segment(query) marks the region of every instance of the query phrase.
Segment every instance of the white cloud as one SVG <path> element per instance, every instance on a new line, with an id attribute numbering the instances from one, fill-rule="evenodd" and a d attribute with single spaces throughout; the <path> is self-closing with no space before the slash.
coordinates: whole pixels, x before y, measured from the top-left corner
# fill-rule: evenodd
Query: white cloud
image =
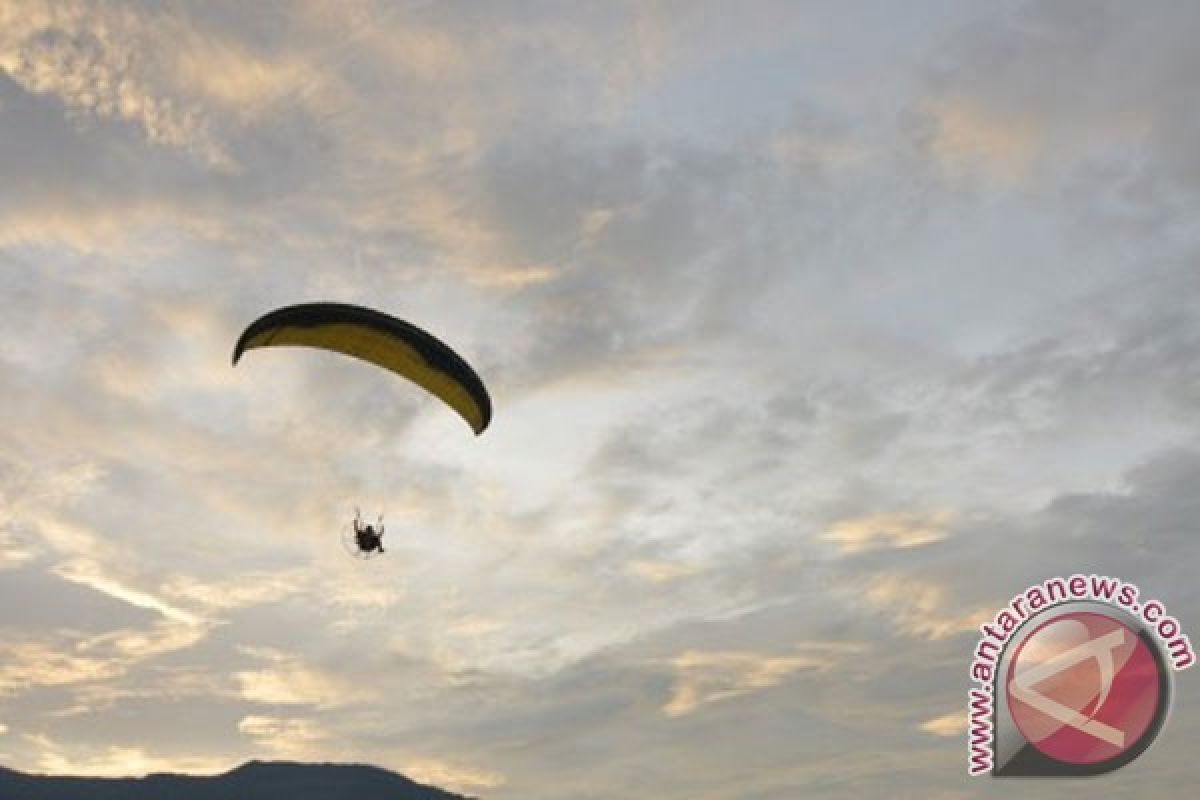
<path id="1" fill-rule="evenodd" d="M 135 607 L 153 611 L 173 622 L 180 623 L 186 626 L 199 626 L 203 620 L 194 614 L 171 605 L 154 594 L 133 588 L 110 576 L 100 564 L 92 561 L 77 559 L 60 564 L 53 570 L 56 575 L 67 581 L 83 585 Z"/>
<path id="2" fill-rule="evenodd" d="M 19 567 L 31 561 L 35 556 L 34 551 L 20 541 L 12 534 L 0 529 L 0 571 Z M 4 524 L 2 507 L 0 509 L 0 524 Z"/>

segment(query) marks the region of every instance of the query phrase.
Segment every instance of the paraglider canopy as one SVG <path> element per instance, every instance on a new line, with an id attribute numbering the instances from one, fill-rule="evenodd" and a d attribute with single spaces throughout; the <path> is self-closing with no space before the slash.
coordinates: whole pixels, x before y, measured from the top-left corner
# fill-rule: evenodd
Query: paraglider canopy
<path id="1" fill-rule="evenodd" d="M 453 350 L 431 334 L 407 322 L 369 308 L 337 303 L 310 303 L 285 307 L 271 311 L 250 324 L 237 341 L 232 360 L 235 366 L 244 352 L 251 349 L 281 346 L 304 346 L 345 354 L 389 370 L 423 387 L 455 410 L 478 435 L 486 429 L 491 419 L 491 402 L 486 388 L 474 370 Z"/>

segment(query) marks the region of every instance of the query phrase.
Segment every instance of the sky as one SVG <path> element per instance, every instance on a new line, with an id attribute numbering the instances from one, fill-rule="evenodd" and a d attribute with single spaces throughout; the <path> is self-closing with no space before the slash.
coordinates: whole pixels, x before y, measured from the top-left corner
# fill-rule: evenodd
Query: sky
<path id="1" fill-rule="evenodd" d="M 1200 623 L 1200 495 L 1200 96 L 1200 7 L 1190 2 L 703 2 L 103 2 L 0 0 L 0 764 L 25 771 L 100 775 L 223 771 L 251 758 L 367 762 L 491 800 L 886 798 L 941 800 L 1011 796 L 1012 783 L 966 777 L 965 708 L 978 625 L 1029 584 L 1079 571 L 1122 577 L 1157 597 L 1193 634 Z M 473 364 L 491 391 L 495 420 L 481 437 L 418 388 L 342 356 L 298 349 L 255 351 L 231 367 L 232 345 L 249 321 L 277 306 L 317 300 L 371 305 L 433 331 Z M 1147 753 L 1102 781 L 1105 797 L 1161 797 L 1194 781 L 1200 722 L 1195 675 L 1179 673 L 1168 727 Z M 386 518 L 388 554 L 366 562 L 346 557 L 340 541 L 356 506 Z M 1039 797 L 1074 799 L 1097 782 L 1039 785 Z"/>

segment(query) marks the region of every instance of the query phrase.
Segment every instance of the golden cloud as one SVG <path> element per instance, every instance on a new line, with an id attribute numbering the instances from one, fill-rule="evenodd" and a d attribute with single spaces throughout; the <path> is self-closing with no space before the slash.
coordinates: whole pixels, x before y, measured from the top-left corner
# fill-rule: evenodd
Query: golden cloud
<path id="1" fill-rule="evenodd" d="M 233 765 L 226 759 L 153 755 L 140 747 L 109 747 L 102 750 L 79 748 L 72 752 L 66 747 L 44 735 L 29 734 L 23 737 L 39 751 L 37 761 L 41 770 L 47 773 L 97 777 L 140 777 L 151 773 L 166 772 L 194 774 L 216 774 L 227 770 Z"/>
<path id="2" fill-rule="evenodd" d="M 676 657 L 671 663 L 675 673 L 675 681 L 670 699 L 661 709 L 668 717 L 679 717 L 693 712 L 704 705 L 764 690 L 780 684 L 797 671 L 827 669 L 837 661 L 828 654 L 793 654 L 779 655 L 749 651 L 701 651 L 689 650 Z"/>
<path id="3" fill-rule="evenodd" d="M 952 737 L 960 735 L 966 731 L 968 725 L 966 709 L 950 713 L 924 722 L 918 727 L 922 732 L 939 737 Z"/>
<path id="4" fill-rule="evenodd" d="M 0 643 L 0 693 L 11 693 L 39 686 L 100 682 L 118 677 L 139 663 L 193 646 L 206 637 L 214 624 L 172 605 L 153 594 L 129 586 L 108 574 L 98 562 L 87 559 L 77 559 L 59 565 L 51 571 L 60 578 L 89 588 L 132 606 L 158 614 L 161 618 L 147 629 L 119 629 L 95 635 L 85 635 L 69 630 L 44 634 L 38 638 L 19 639 L 11 634 Z M 81 536 L 84 543 L 91 541 L 87 531 L 58 527 L 55 533 L 73 539 Z"/>
<path id="5" fill-rule="evenodd" d="M 558 275 L 560 270 L 548 265 L 531 265 L 527 266 L 499 266 L 491 268 L 470 268 L 465 271 L 467 281 L 475 286 L 486 289 L 497 289 L 505 291 L 516 291 L 527 287 L 553 281 Z"/>
<path id="6" fill-rule="evenodd" d="M 185 150 L 212 168 L 230 171 L 238 168 L 220 140 L 216 123 L 218 116 L 244 123 L 269 114 L 283 101 L 323 112 L 337 102 L 341 89 L 334 70 L 328 69 L 328 47 L 267 54 L 254 53 L 238 41 L 212 35 L 191 24 L 187 16 L 158 11 L 58 0 L 51 2 L 30 1 L 17 8 L 0 5 L 0 68 L 29 92 L 55 94 L 73 114 L 128 121 L 138 126 L 150 142 Z"/>
<path id="7" fill-rule="evenodd" d="M 844 554 L 851 555 L 877 549 L 903 549 L 914 548 L 938 542 L 947 538 L 949 529 L 956 517 L 955 512 L 944 510 L 931 512 L 896 512 L 871 515 L 841 520 L 835 523 L 823 534 L 823 538 L 837 545 Z"/>
<path id="8" fill-rule="evenodd" d="M 1030 174 L 1043 143 L 1043 134 L 1035 119 L 1029 116 L 993 108 L 966 97 L 946 97 L 930 104 L 929 110 L 936 124 L 936 133 L 931 144 L 932 156 L 951 172 L 977 172 L 1000 181 L 1015 183 L 1023 182 Z"/>
<path id="9" fill-rule="evenodd" d="M 19 9 L 8 6 L 0 8 L 0 68 L 29 92 L 55 94 L 75 113 L 125 120 L 137 124 L 151 142 L 180 147 L 200 155 L 212 165 L 228 164 L 228 159 L 206 133 L 199 110 L 171 95 L 168 88 L 159 85 L 163 64 L 189 38 L 185 28 L 164 15 L 140 16 L 131 9 L 66 2 L 28 2 Z"/>
<path id="10" fill-rule="evenodd" d="M 473 615 L 467 615 L 451 621 L 446 628 L 447 632 L 453 635 L 471 638 L 482 636 L 504 630 L 507 626 L 505 622 L 497 619 Z"/>
<path id="11" fill-rule="evenodd" d="M 628 564 L 627 573 L 652 583 L 666 583 L 697 574 L 701 570 L 696 565 L 656 560 L 638 560 Z"/>
<path id="12" fill-rule="evenodd" d="M 87 681 L 100 681 L 118 676 L 123 670 L 123 666 L 109 658 L 81 655 L 74 651 L 72 636 L 68 634 L 48 635 L 35 639 L 19 639 L 10 631 L 0 638 L 0 696 L 22 692 L 36 687 L 66 685 Z"/>
<path id="13" fill-rule="evenodd" d="M 205 582 L 188 576 L 178 576 L 165 583 L 162 588 L 167 595 L 217 611 L 224 611 L 254 607 L 280 601 L 304 590 L 310 583 L 311 576 L 308 570 L 295 570 L 283 574 L 269 573 L 243 575 L 235 580 Z"/>
<path id="14" fill-rule="evenodd" d="M 289 718 L 255 715 L 248 715 L 238 722 L 238 731 L 255 740 L 258 746 L 265 748 L 277 757 L 301 760 L 319 758 L 326 747 L 325 743 L 330 737 L 314 720 L 303 718 Z"/>
<path id="15" fill-rule="evenodd" d="M 909 635 L 930 640 L 939 640 L 961 633 L 973 631 L 990 618 L 990 611 L 982 608 L 964 612 L 944 586 L 900 574 L 884 574 L 867 581 L 863 596 L 867 604 L 891 617 L 901 631 Z"/>
<path id="16" fill-rule="evenodd" d="M 272 705 L 304 705 L 322 709 L 337 708 L 372 701 L 376 693 L 337 675 L 305 665 L 298 658 L 273 650 L 257 648 L 242 648 L 242 652 L 271 663 L 266 669 L 236 672 L 233 677 L 240 687 L 240 697 L 250 702 Z"/>
<path id="17" fill-rule="evenodd" d="M 497 788 L 507 782 L 505 776 L 498 772 L 468 767 L 434 759 L 418 759 L 404 762 L 401 770 L 405 775 L 418 782 L 460 792 L 470 792 Z"/>
<path id="18" fill-rule="evenodd" d="M 237 698 L 237 694 L 228 684 L 227 679 L 207 674 L 194 669 L 167 668 L 157 667 L 139 675 L 135 687 L 115 685 L 107 683 L 87 683 L 72 687 L 73 705 L 51 712 L 52 716 L 61 717 L 100 712 L 111 708 L 122 701 L 131 700 L 177 700 L 190 697 L 221 698 Z"/>

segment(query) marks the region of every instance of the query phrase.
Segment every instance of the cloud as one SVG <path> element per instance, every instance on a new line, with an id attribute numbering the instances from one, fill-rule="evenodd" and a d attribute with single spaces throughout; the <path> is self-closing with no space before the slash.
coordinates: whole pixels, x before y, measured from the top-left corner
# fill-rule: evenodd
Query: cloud
<path id="1" fill-rule="evenodd" d="M 954 513 L 946 511 L 924 513 L 918 512 L 897 512 L 871 515 L 852 519 L 837 520 L 822 537 L 838 546 L 843 554 L 851 555 L 882 547 L 906 549 L 925 546 L 944 540 L 948 535 L 948 530 L 954 519 Z"/>
<path id="2" fill-rule="evenodd" d="M 670 699 L 661 709 L 669 717 L 678 717 L 690 714 L 708 704 L 772 688 L 786 681 L 790 676 L 799 671 L 828 669 L 835 663 L 826 656 L 805 654 L 787 655 L 733 651 L 685 651 L 670 662 L 676 676 Z"/>
<path id="3" fill-rule="evenodd" d="M 150 141 L 193 149 L 214 164 L 225 158 L 205 134 L 195 109 L 179 108 L 171 97 L 153 85 L 155 58 L 164 56 L 163 44 L 172 39 L 147 35 L 151 25 L 124 9 L 114 8 L 103 16 L 103 24 L 97 24 L 80 4 L 8 6 L 0 19 L 0 28 L 6 32 L 0 43 L 0 68 L 32 93 L 57 93 L 69 108 L 84 113 L 136 121 Z M 161 16 L 159 22 L 171 22 Z"/>
<path id="4" fill-rule="evenodd" d="M 438 759 L 417 759 L 404 762 L 401 771 L 407 776 L 418 782 L 460 792 L 474 792 L 495 789 L 507 783 L 505 776 L 499 772 L 477 769 Z"/>
<path id="5" fill-rule="evenodd" d="M 448 628 L 449 632 L 455 635 L 469 637 L 485 636 L 504 630 L 507 626 L 505 622 L 497 619 L 473 615 L 467 615 L 451 623 Z"/>
<path id="6" fill-rule="evenodd" d="M 965 709 L 928 720 L 922 723 L 918 728 L 923 732 L 933 736 L 951 738 L 960 736 L 967 730 L 968 724 L 967 713 Z"/>
<path id="7" fill-rule="evenodd" d="M 0 651 L 4 653 L 4 665 L 0 669 L 0 694 L 23 694 L 37 687 L 103 683 L 121 677 L 142 664 L 167 654 L 191 648 L 204 639 L 208 632 L 207 626 L 167 619 L 158 622 L 146 629 L 120 629 L 89 635 L 74 631 L 58 631 L 47 634 L 21 634 L 10 632 Z"/>
<path id="8" fill-rule="evenodd" d="M 35 558 L 35 552 L 23 543 L 8 531 L 0 530 L 0 571 L 17 568 L 27 563 Z M 3 509 L 0 509 L 0 525 L 5 524 Z"/>
<path id="9" fill-rule="evenodd" d="M 932 154 L 949 172 L 977 171 L 999 181 L 1021 183 L 1027 179 L 1041 152 L 1038 128 L 1033 120 L 978 106 L 971 98 L 943 98 L 929 112 L 933 118 L 936 131 L 930 144 Z"/>
<path id="10" fill-rule="evenodd" d="M 197 626 L 201 624 L 201 619 L 189 612 L 176 608 L 153 594 L 132 588 L 106 574 L 104 569 L 97 563 L 85 560 L 73 560 L 57 565 L 53 570 L 56 575 L 67 581 L 83 585 L 138 608 L 154 611 L 170 621 L 188 626 Z"/>
<path id="11" fill-rule="evenodd" d="M 167 620 L 155 624 L 148 630 L 120 630 L 91 637 L 80 642 L 78 646 L 81 651 L 111 652 L 113 657 L 123 661 L 126 668 L 132 664 L 193 647 L 205 638 L 209 631 L 208 626 L 174 620 Z"/>
<path id="12" fill-rule="evenodd" d="M 151 143 L 177 148 L 222 171 L 240 168 L 227 140 L 229 128 L 255 121 L 282 102 L 327 102 L 331 89 L 328 73 L 298 53 L 256 53 L 231 36 L 205 30 L 204 21 L 167 13 L 140 13 L 118 6 L 29 2 L 0 11 L 0 69 L 32 94 L 55 94 L 72 114 L 133 122 Z"/>
<path id="13" fill-rule="evenodd" d="M 506 291 L 517 291 L 552 281 L 560 274 L 558 269 L 551 266 L 541 266 L 535 265 L 526 267 L 504 266 L 497 268 L 482 268 L 466 271 L 467 281 L 486 289 L 500 289 Z"/>
<path id="14" fill-rule="evenodd" d="M 267 661 L 269 665 L 266 669 L 235 672 L 233 677 L 239 685 L 242 698 L 248 702 L 267 705 L 305 705 L 320 709 L 338 708 L 372 701 L 375 695 L 373 689 L 352 683 L 342 675 L 306 665 L 300 659 L 275 650 L 256 648 L 244 648 L 243 652 L 257 659 Z"/>
<path id="15" fill-rule="evenodd" d="M 49 575 L 102 594 L 134 609 L 152 612 L 158 619 L 146 627 L 124 627 L 88 633 L 69 629 L 37 634 L 11 634 L 0 686 L 5 693 L 26 693 L 38 687 L 55 686 L 75 686 L 77 702 L 71 713 L 89 710 L 92 699 L 102 706 L 110 705 L 115 697 L 122 696 L 122 691 L 104 684 L 117 680 L 161 656 L 192 648 L 205 639 L 212 627 L 211 623 L 192 613 L 173 606 L 154 594 L 133 588 L 111 574 L 97 562 L 86 559 L 76 559 L 53 566 Z"/>
<path id="16" fill-rule="evenodd" d="M 198 774 L 215 774 L 226 770 L 231 766 L 227 760 L 180 755 L 170 756 L 154 754 L 139 746 L 130 747 L 114 746 L 103 748 L 92 748 L 80 753 L 78 749 L 40 734 L 27 734 L 24 738 L 33 745 L 37 753 L 36 762 L 40 770 L 50 774 L 101 777 L 141 777 L 151 773 L 168 772 Z"/>
<path id="17" fill-rule="evenodd" d="M 947 586 L 928 580 L 923 581 L 911 576 L 895 574 L 880 574 L 868 580 L 862 588 L 862 596 L 867 606 L 885 614 L 897 625 L 898 629 L 908 635 L 930 640 L 937 640 L 976 630 L 978 626 L 990 618 L 987 608 L 965 611 L 961 609 L 961 599 Z"/>
<path id="18" fill-rule="evenodd" d="M 164 594 L 216 611 L 228 611 L 255 607 L 281 601 L 304 591 L 312 577 L 307 569 L 299 569 L 284 573 L 249 573 L 234 579 L 203 581 L 191 576 L 183 575 L 171 578 L 161 587 Z"/>
<path id="19" fill-rule="evenodd" d="M 212 627 L 212 623 L 190 612 L 174 607 L 155 595 L 128 586 L 107 574 L 105 569 L 95 562 L 80 559 L 59 564 L 53 570 L 53 574 L 69 582 L 82 585 L 134 607 L 154 612 L 163 618 L 147 629 L 120 629 L 90 636 L 76 641 L 75 648 L 79 653 L 99 653 L 110 666 L 106 668 L 110 675 L 122 674 L 137 664 L 166 654 L 193 647 L 207 636 Z"/>
<path id="20" fill-rule="evenodd" d="M 126 665 L 106 656 L 81 653 L 70 635 L 61 634 L 53 636 L 23 637 L 8 635 L 0 645 L 3 660 L 0 666 L 0 695 L 21 694 L 37 687 L 66 685 L 84 682 L 101 681 L 115 677 L 124 671 Z"/>
<path id="21" fill-rule="evenodd" d="M 319 731 L 312 720 L 300 718 L 283 718 L 252 715 L 243 718 L 238 724 L 239 731 L 251 737 L 273 739 L 280 741 L 291 740 L 309 742 L 324 738 L 324 734 Z"/>
<path id="22" fill-rule="evenodd" d="M 277 758 L 286 758 L 295 760 L 312 759 L 319 760 L 322 753 L 328 751 L 330 736 L 315 720 L 304 718 L 286 718 L 257 715 L 249 715 L 237 722 L 239 732 L 253 739 L 257 746 L 267 751 Z"/>
<path id="23" fill-rule="evenodd" d="M 653 583 L 666 583 L 696 574 L 700 569 L 693 565 L 664 561 L 646 560 L 642 559 L 631 562 L 628 567 L 630 574 Z"/>
<path id="24" fill-rule="evenodd" d="M 1095 4 L 1033 2 L 996 14 L 963 30 L 933 69 L 931 111 L 937 126 L 929 145 L 934 156 L 1003 180 L 1032 179 L 1034 167 L 1043 170 L 1040 176 L 1080 168 L 1093 159 L 1124 161 L 1129 168 L 1149 156 L 1159 177 L 1196 189 L 1197 159 L 1180 146 L 1185 131 L 1194 130 L 1198 120 L 1190 103 L 1178 101 L 1186 90 L 1183 77 L 1198 61 L 1181 33 L 1194 20 L 1195 9 L 1184 3 L 1163 3 L 1134 16 L 1118 2 Z M 1085 25 L 1076 12 L 1087 9 Z M 1132 58 L 1136 53 L 1152 53 L 1150 57 Z"/>
<path id="25" fill-rule="evenodd" d="M 163 700 L 175 703 L 197 702 L 211 704 L 227 701 L 239 695 L 229 684 L 228 676 L 211 674 L 203 667 L 176 667 L 157 664 L 129 671 L 102 682 L 72 684 L 70 688 L 71 703 L 52 712 L 53 717 L 58 718 L 79 715 L 100 715 L 119 707 L 153 706 Z"/>

